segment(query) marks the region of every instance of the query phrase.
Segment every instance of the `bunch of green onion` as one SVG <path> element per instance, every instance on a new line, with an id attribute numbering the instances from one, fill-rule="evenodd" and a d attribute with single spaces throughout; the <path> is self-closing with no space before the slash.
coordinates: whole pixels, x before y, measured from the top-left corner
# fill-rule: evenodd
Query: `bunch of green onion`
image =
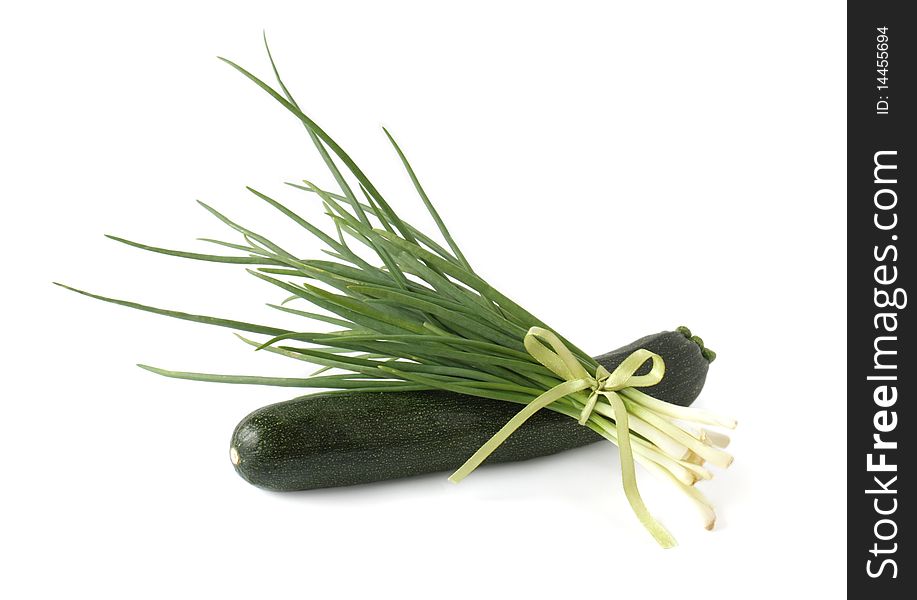
<path id="1" fill-rule="evenodd" d="M 191 380 L 337 390 L 342 393 L 364 391 L 444 390 L 526 405 L 522 412 L 450 478 L 457 482 L 469 473 L 531 414 L 542 407 L 568 415 L 620 447 L 625 495 L 638 518 L 664 548 L 675 544 L 673 537 L 647 510 L 637 490 L 634 461 L 670 480 L 700 508 L 708 530 L 716 522 L 713 508 L 693 484 L 713 476 L 705 465 L 728 466 L 733 458 L 722 449 L 729 441 L 725 435 L 681 422 L 732 428 L 735 422 L 698 409 L 676 406 L 656 399 L 632 386 L 603 394 L 592 394 L 588 384 L 570 385 L 574 372 L 600 375 L 600 367 L 593 358 L 554 332 L 543 322 L 487 283 L 469 264 L 421 186 L 411 166 L 391 135 L 385 131 L 443 239 L 443 244 L 401 219 L 347 153 L 300 108 L 281 80 L 268 50 L 279 91 L 231 61 L 222 59 L 267 92 L 301 122 L 340 189 L 333 193 L 306 181 L 289 185 L 319 198 L 334 226 L 334 235 L 322 231 L 279 202 L 251 188 L 247 189 L 320 240 L 331 260 L 303 259 L 202 203 L 209 212 L 240 235 L 240 242 L 206 241 L 243 253 L 235 256 L 203 254 L 154 247 L 112 236 L 115 240 L 149 251 L 198 260 L 249 265 L 248 273 L 290 294 L 286 301 L 272 308 L 332 325 L 333 331 L 305 332 L 162 309 L 73 290 L 98 299 L 180 319 L 210 324 L 270 337 L 262 342 L 238 336 L 257 348 L 320 366 L 310 377 L 290 378 L 193 373 L 140 366 L 161 375 Z M 634 357 L 631 373 L 649 359 L 664 372 L 661 358 L 648 353 Z M 286 305 L 293 300 L 304 300 L 325 312 L 308 312 Z M 382 264 L 373 264 L 361 256 L 354 244 L 370 249 Z"/>

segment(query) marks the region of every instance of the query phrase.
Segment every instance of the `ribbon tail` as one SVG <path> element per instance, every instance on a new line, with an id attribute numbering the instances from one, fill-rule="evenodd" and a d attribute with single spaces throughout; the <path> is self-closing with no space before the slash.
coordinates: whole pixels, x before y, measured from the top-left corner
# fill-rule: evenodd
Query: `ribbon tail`
<path id="1" fill-rule="evenodd" d="M 593 391 L 589 397 L 584 407 L 581 412 L 578 422 L 581 425 L 585 425 L 596 405 L 599 393 L 597 391 Z"/>
<path id="2" fill-rule="evenodd" d="M 663 548 L 670 548 L 676 545 L 674 537 L 650 513 L 646 507 L 638 491 L 634 463 L 634 457 L 629 435 L 629 427 L 626 406 L 616 392 L 607 391 L 603 393 L 613 407 L 620 456 L 623 485 L 626 497 L 638 519 Z"/>
<path id="3" fill-rule="evenodd" d="M 469 475 L 517 429 L 529 418 L 539 410 L 568 395 L 586 389 L 591 385 L 588 380 L 578 379 L 561 383 L 542 394 L 530 402 L 511 419 L 492 437 L 475 452 L 464 464 L 449 477 L 450 482 L 457 483 Z"/>

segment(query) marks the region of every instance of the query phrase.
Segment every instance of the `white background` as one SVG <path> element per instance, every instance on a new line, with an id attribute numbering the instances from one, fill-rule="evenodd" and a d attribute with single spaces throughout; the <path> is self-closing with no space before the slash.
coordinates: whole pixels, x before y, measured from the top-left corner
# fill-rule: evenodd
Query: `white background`
<path id="1" fill-rule="evenodd" d="M 845 273 L 846 17 L 839 3 L 509 3 L 171 3 L 37 3 L 0 10 L 0 52 L 5 90 L 0 101 L 0 163 L 3 175 L 4 314 L 0 595 L 7 598 L 548 597 L 770 597 L 779 592 L 838 598 L 845 583 L 846 277 Z M 485 468 L 457 487 L 442 474 L 357 488 L 279 495 L 253 489 L 236 476 L 228 460 L 228 439 L 236 422 L 256 407 L 293 396 L 296 390 L 195 383 L 159 378 L 133 366 L 139 362 L 186 370 L 287 375 L 303 373 L 297 364 L 244 347 L 227 330 L 171 320 L 93 301 L 51 286 L 52 280 L 146 303 L 255 321 L 288 323 L 263 305 L 283 296 L 235 266 L 202 264 L 144 253 L 102 238 L 107 232 L 170 247 L 207 250 L 195 237 L 233 237 L 193 202 L 201 198 L 255 228 L 288 236 L 287 224 L 243 190 L 249 184 L 277 196 L 317 220 L 320 207 L 281 184 L 306 177 L 332 184 L 296 120 L 214 56 L 223 54 L 268 77 L 261 28 L 268 30 L 276 59 L 302 106 L 356 157 L 400 212 L 423 223 L 422 209 L 380 129 L 383 123 L 396 135 L 472 263 L 493 283 L 591 352 L 600 353 L 648 333 L 687 323 L 720 353 L 698 405 L 737 416 L 733 467 L 702 488 L 720 509 L 717 531 L 704 532 L 693 510 L 671 488 L 640 473 L 646 501 L 681 542 L 676 550 L 660 551 L 633 517 L 620 490 L 616 448 L 604 444 L 522 464 Z M 317 243 L 299 237 L 292 244 L 306 256 L 318 252 Z"/>

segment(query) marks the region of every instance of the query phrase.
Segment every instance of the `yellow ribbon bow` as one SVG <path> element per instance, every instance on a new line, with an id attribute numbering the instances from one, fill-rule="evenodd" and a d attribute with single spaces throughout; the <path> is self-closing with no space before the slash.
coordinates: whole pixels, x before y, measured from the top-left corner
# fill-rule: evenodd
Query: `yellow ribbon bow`
<path id="1" fill-rule="evenodd" d="M 661 356 L 646 349 L 639 349 L 630 354 L 611 372 L 599 365 L 594 376 L 590 374 L 556 334 L 540 327 L 531 327 L 525 336 L 523 345 L 532 357 L 564 381 L 532 400 L 503 426 L 499 431 L 476 451 L 448 480 L 457 483 L 469 475 L 517 429 L 539 410 L 566 396 L 587 390 L 591 392 L 580 414 L 579 424 L 586 425 L 600 397 L 604 397 L 613 410 L 617 440 L 620 451 L 623 484 L 627 498 L 641 522 L 665 548 L 675 545 L 674 538 L 648 512 L 637 490 L 633 453 L 630 442 L 627 408 L 617 392 L 626 388 L 651 386 L 661 382 L 665 372 L 665 365 Z M 646 361 L 653 361 L 649 374 L 634 375 Z M 547 342 L 549 349 L 541 341 Z"/>

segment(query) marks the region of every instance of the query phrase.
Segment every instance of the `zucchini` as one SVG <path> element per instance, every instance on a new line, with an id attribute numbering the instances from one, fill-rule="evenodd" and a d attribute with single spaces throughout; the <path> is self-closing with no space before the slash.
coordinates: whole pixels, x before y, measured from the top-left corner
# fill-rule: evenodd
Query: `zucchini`
<path id="1" fill-rule="evenodd" d="M 321 393 L 267 406 L 252 412 L 239 423 L 232 436 L 230 458 L 240 476 L 253 485 L 270 490 L 289 491 L 352 485 L 453 469 L 460 465 L 521 408 L 517 404 L 436 390 L 403 392 Z M 645 348 L 661 355 L 667 364 L 664 379 L 649 391 L 659 399 L 686 406 L 695 400 L 704 385 L 709 362 L 716 356 L 684 327 L 677 331 L 657 333 L 595 358 L 610 371 L 636 349 Z M 524 460 L 590 444 L 603 438 L 567 416 L 544 409 L 531 418 L 487 459 L 491 463 Z"/>

